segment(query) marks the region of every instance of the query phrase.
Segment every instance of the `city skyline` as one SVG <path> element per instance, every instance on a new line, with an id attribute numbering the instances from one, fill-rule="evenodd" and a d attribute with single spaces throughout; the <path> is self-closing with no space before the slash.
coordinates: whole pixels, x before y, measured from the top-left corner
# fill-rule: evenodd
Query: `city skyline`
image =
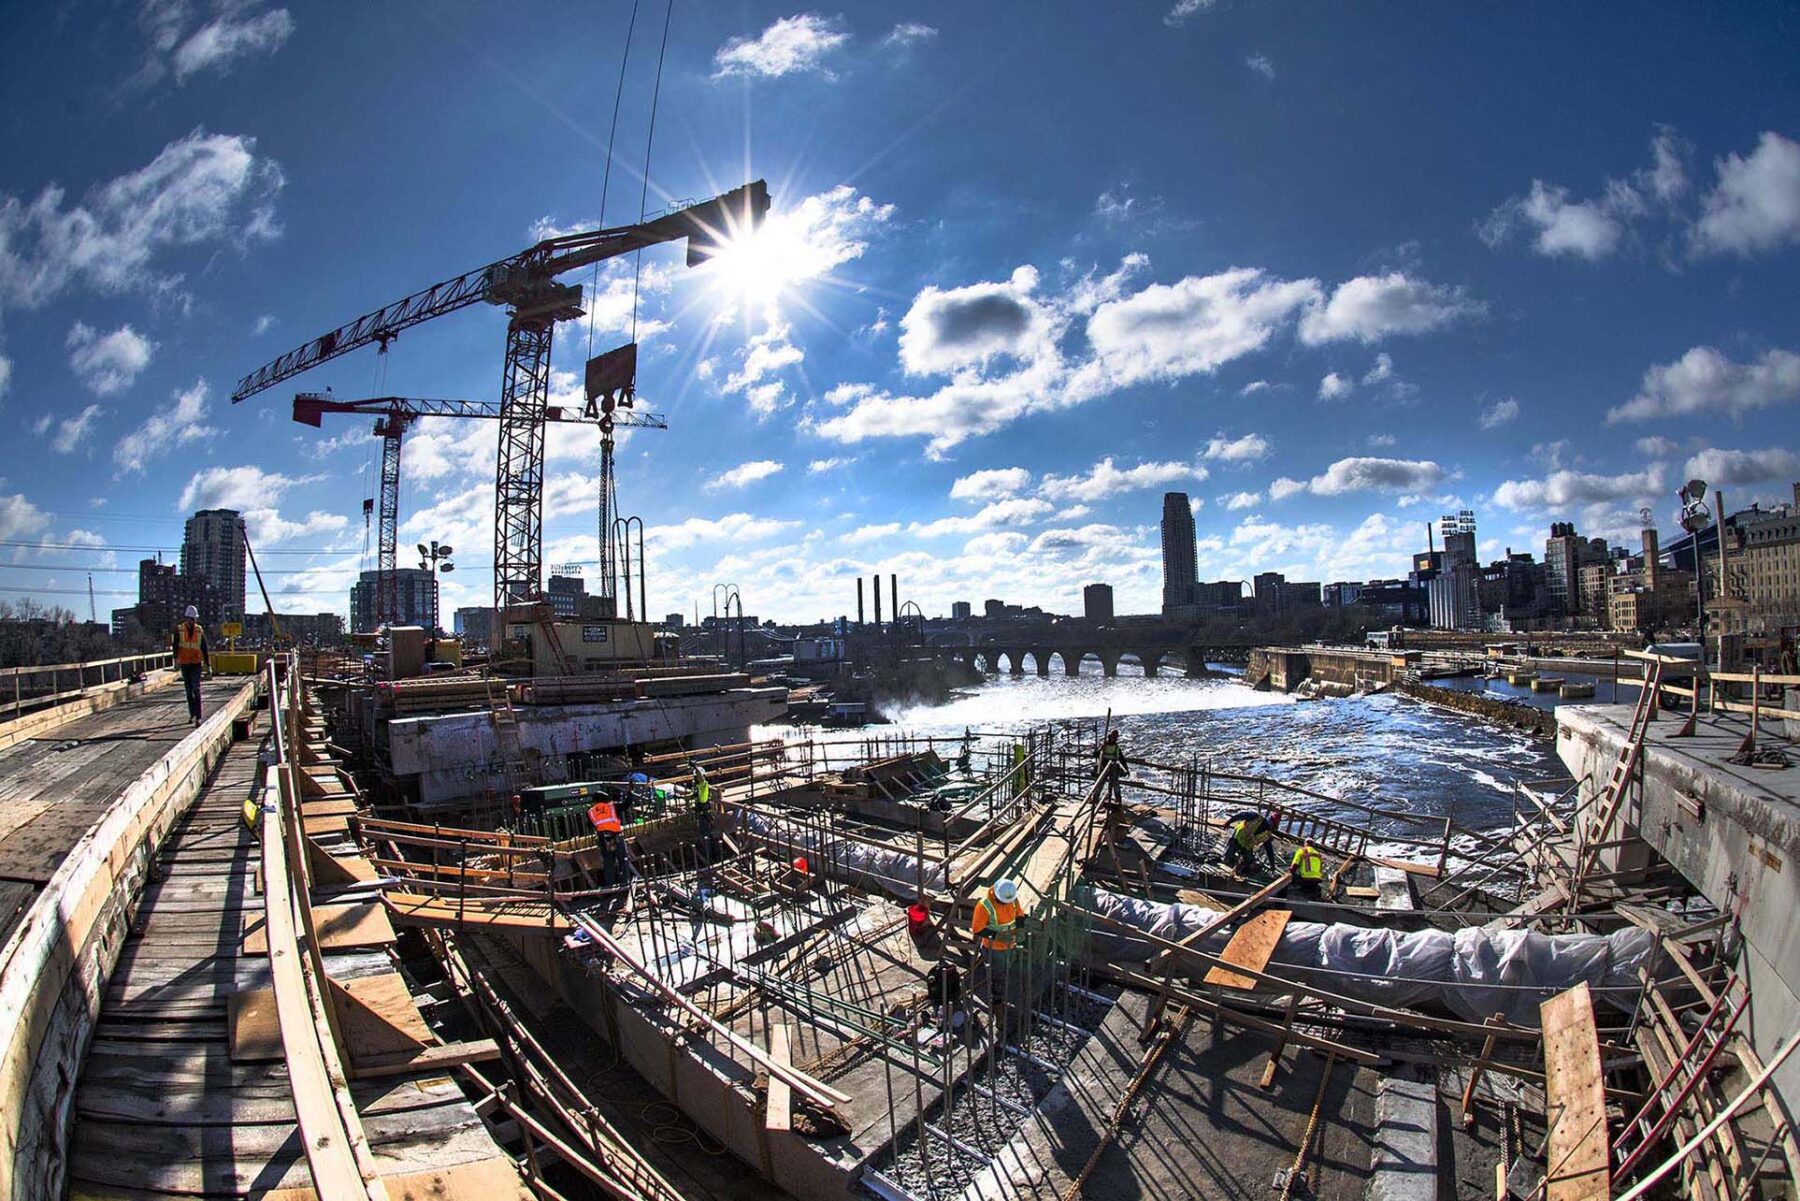
<path id="1" fill-rule="evenodd" d="M 558 331 L 552 391 L 573 396 L 583 359 L 638 334 L 642 401 L 671 424 L 620 438 L 620 501 L 645 517 L 651 611 L 707 612 L 713 583 L 738 582 L 750 610 L 799 621 L 850 610 L 855 576 L 897 574 L 928 613 L 989 596 L 1078 614 L 1086 584 L 1109 583 L 1118 613 L 1156 612 L 1163 585 L 1157 498 L 1178 488 L 1194 499 L 1196 579 L 1343 581 L 1405 577 L 1430 517 L 1470 507 L 1482 516 L 1478 562 L 1543 547 L 1553 521 L 1626 545 L 1644 509 L 1672 537 L 1679 483 L 1694 474 L 1725 490 L 1729 508 L 1788 500 L 1800 375 L 1791 274 L 1800 233 L 1797 37 L 1775 8 L 1644 9 L 1629 28 L 1549 5 L 1420 21 L 1405 10 L 1294 15 L 1272 4 L 1174 5 L 1120 10 L 1050 5 L 1034 22 L 949 4 L 674 13 L 648 185 L 642 179 L 654 52 L 640 29 L 627 72 L 607 224 L 763 177 L 775 199 L 765 239 L 694 271 L 666 249 L 582 278 L 594 316 Z M 597 223 L 622 31 L 619 12 L 580 13 L 551 47 L 497 5 L 442 8 L 420 23 L 376 9 L 332 15 L 256 3 L 231 9 L 19 10 L 15 41 L 45 47 L 1 79 L 10 177 L 0 191 L 0 417 L 14 427 L 0 470 L 0 589 L 83 612 L 92 570 L 101 611 L 131 604 L 139 558 L 178 555 L 186 516 L 203 508 L 241 509 L 278 611 L 346 613 L 352 583 L 375 566 L 362 511 L 378 441 L 354 422 L 316 432 L 288 421 L 289 389 L 230 405 L 236 377 L 343 320 L 551 233 Z M 490 604 L 494 430 L 426 419 L 408 442 L 400 544 L 437 538 L 460 548 L 439 611 Z M 504 323 L 485 306 L 293 381 L 337 394 L 495 398 Z M 592 429 L 550 429 L 544 561 L 593 567 L 597 459 Z"/>

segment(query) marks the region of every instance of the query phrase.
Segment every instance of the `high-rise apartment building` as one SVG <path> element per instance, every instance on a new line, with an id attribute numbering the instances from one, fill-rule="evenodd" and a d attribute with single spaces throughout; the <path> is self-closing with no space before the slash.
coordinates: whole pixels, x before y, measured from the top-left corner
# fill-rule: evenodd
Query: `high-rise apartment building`
<path id="1" fill-rule="evenodd" d="M 397 568 L 395 574 L 397 616 L 394 625 L 431 627 L 437 610 L 437 580 L 431 571 L 417 568 Z M 351 630 L 358 633 L 371 632 L 380 628 L 377 605 L 378 571 L 363 571 L 352 587 L 350 597 Z"/>
<path id="2" fill-rule="evenodd" d="M 956 601 L 951 604 L 951 619 L 961 621 L 970 620 L 972 613 L 972 606 L 970 602 L 964 601 Z"/>
<path id="3" fill-rule="evenodd" d="M 1170 614 L 1181 607 L 1193 604 L 1198 581 L 1196 528 L 1188 495 L 1181 492 L 1169 492 L 1164 495 L 1161 529 L 1163 576 L 1163 613 Z"/>
<path id="4" fill-rule="evenodd" d="M 243 621 L 246 591 L 244 522 L 240 512 L 227 509 L 200 510 L 186 521 L 182 546 L 180 574 L 185 580 L 202 582 L 204 586 L 193 589 L 201 595 L 194 602 L 200 609 L 203 622 L 209 626 L 225 621 Z"/>
<path id="5" fill-rule="evenodd" d="M 1114 596 L 1112 587 L 1104 582 L 1086 585 L 1083 590 L 1084 615 L 1087 620 L 1111 622 L 1114 617 Z"/>

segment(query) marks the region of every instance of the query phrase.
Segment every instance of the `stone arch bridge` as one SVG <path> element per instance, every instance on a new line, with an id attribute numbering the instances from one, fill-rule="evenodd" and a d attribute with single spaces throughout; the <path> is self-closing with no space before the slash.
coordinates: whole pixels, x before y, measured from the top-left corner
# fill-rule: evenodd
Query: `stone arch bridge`
<path id="1" fill-rule="evenodd" d="M 1148 637 L 1134 637 L 1126 631 L 1100 631 L 1071 637 L 1058 631 L 1048 631 L 1036 638 L 986 638 L 959 645 L 938 645 L 930 648 L 936 653 L 961 661 L 973 669 L 992 674 L 1026 675 L 1028 662 L 1038 676 L 1051 676 L 1055 659 L 1066 676 L 1080 676 L 1085 662 L 1095 660 L 1105 678 L 1116 677 L 1120 663 L 1130 658 L 1140 664 L 1146 677 L 1155 677 L 1167 671 L 1180 671 L 1192 675 L 1204 675 L 1209 663 L 1246 664 L 1254 643 L 1220 644 L 1195 642 L 1151 630 Z"/>

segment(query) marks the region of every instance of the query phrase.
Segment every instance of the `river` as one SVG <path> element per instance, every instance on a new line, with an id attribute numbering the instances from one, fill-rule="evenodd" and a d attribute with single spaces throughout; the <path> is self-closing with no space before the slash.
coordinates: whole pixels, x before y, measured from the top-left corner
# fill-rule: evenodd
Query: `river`
<path id="1" fill-rule="evenodd" d="M 1106 679 L 1096 676 L 1000 676 L 946 705 L 909 707 L 892 712 L 893 725 L 867 728 L 866 734 L 960 735 L 966 726 L 978 732 L 1007 732 L 1046 722 L 1113 716 L 1128 756 L 1171 764 L 1197 762 L 1222 772 L 1267 776 L 1365 804 L 1454 819 L 1460 825 L 1481 830 L 1504 826 L 1511 820 L 1517 784 L 1529 784 L 1541 796 L 1554 796 L 1567 776 L 1549 743 L 1465 715 L 1390 695 L 1300 702 L 1280 694 L 1255 692 L 1231 680 L 1127 675 Z M 773 726 L 757 730 L 757 737 L 796 737 L 795 727 Z M 858 731 L 802 729 L 826 739 L 859 737 Z"/>

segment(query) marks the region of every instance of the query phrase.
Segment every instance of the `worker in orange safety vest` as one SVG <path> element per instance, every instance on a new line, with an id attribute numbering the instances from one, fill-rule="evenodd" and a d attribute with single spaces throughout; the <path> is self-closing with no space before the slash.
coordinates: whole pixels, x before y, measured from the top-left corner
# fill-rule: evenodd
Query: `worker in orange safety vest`
<path id="1" fill-rule="evenodd" d="M 171 648 L 183 681 L 191 724 L 197 726 L 203 718 L 200 685 L 203 671 L 210 670 L 210 651 L 197 607 L 189 604 L 186 608 L 183 621 L 178 624 L 172 637 Z"/>
<path id="2" fill-rule="evenodd" d="M 598 834 L 603 887 L 614 888 L 628 881 L 628 863 L 622 835 L 623 826 L 614 803 L 610 800 L 602 799 L 591 806 L 588 813 L 590 820 Z"/>
<path id="3" fill-rule="evenodd" d="M 981 950 L 984 980 L 989 1001 L 997 1007 L 1005 1004 L 1010 974 L 1011 953 L 1017 945 L 1021 911 L 1017 902 L 1018 886 L 1014 880 L 1002 878 L 992 884 L 983 898 L 977 902 L 971 925 L 971 933 Z"/>

